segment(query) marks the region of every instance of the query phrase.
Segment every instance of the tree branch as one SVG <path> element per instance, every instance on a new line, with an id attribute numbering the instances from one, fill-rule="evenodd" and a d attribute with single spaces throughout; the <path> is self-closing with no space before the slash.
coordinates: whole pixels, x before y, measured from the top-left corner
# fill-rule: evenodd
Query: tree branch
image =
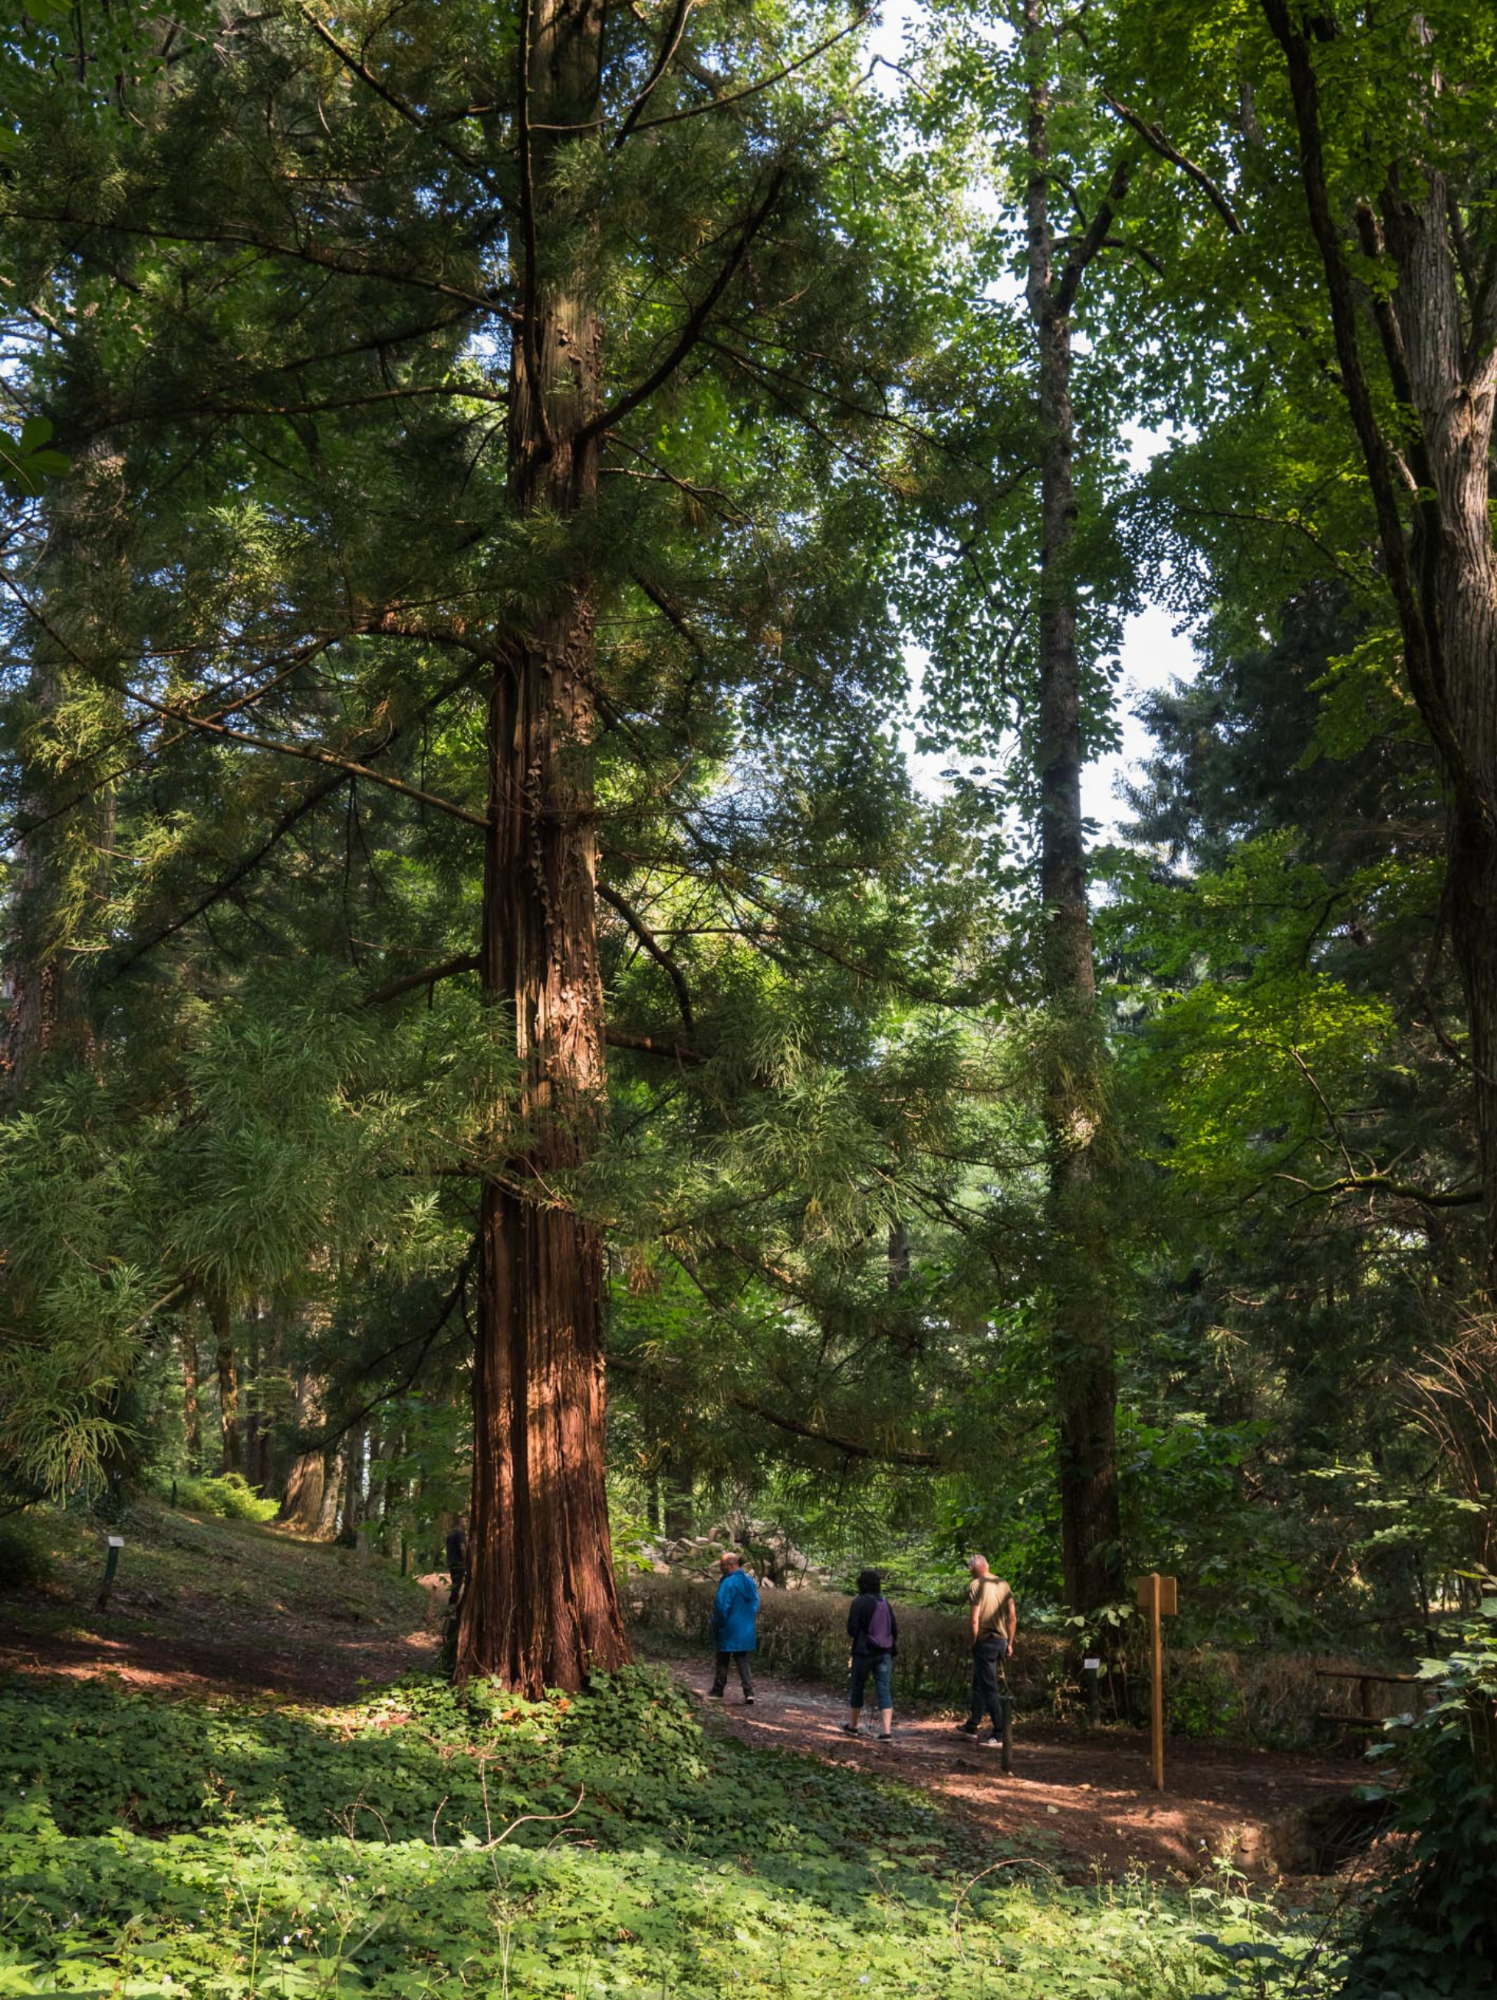
<path id="1" fill-rule="evenodd" d="M 872 10 L 865 6 L 852 20 L 801 56 L 794 59 L 772 74 L 728 96 L 717 98 L 707 104 L 690 107 L 637 125 L 635 130 L 646 131 L 725 109 L 754 95 L 802 68 L 862 25 Z"/>
<path id="2" fill-rule="evenodd" d="M 251 747 L 290 756 L 334 768 L 346 774 L 367 779 L 380 786 L 434 808 L 468 824 L 486 829 L 488 817 L 375 771 L 368 766 L 326 750 L 257 737 L 222 724 L 210 722 L 123 685 L 122 694 L 166 718 L 183 723 L 202 732 Z"/>
<path id="3" fill-rule="evenodd" d="M 726 290 L 775 206 L 790 167 L 783 156 L 773 168 L 765 197 L 747 218 L 734 248 L 687 319 L 670 351 L 644 380 L 580 428 L 574 441 L 579 446 L 617 425 L 669 379 L 694 349 L 716 304 Z"/>
<path id="4" fill-rule="evenodd" d="M 478 953 L 469 952 L 457 955 L 439 964 L 399 976 L 364 996 L 358 1005 L 365 1008 L 385 1004 L 419 987 L 429 988 L 447 978 L 478 969 L 480 962 Z"/>
<path id="5" fill-rule="evenodd" d="M 1244 227 L 1230 200 L 1210 175 L 1172 145 L 1158 125 L 1143 118 L 1104 90 L 1101 94 L 1104 102 L 1158 155 L 1181 170 L 1203 190 L 1233 235 L 1245 234 Z"/>
<path id="6" fill-rule="evenodd" d="M 937 1453 L 916 1448 L 881 1447 L 847 1435 L 822 1428 L 769 1408 L 758 1399 L 737 1391 L 727 1391 L 723 1398 L 729 1405 L 791 1435 L 839 1451 L 847 1457 L 866 1462 L 895 1464 L 921 1468 L 937 1467 L 942 1461 Z M 642 1376 L 648 1372 L 636 1359 L 620 1354 L 608 1354 L 607 1369 L 629 1376 Z"/>
<path id="7" fill-rule="evenodd" d="M 676 959 L 659 941 L 633 908 L 620 894 L 599 882 L 597 889 L 598 897 L 618 913 L 645 951 L 666 973 L 674 988 L 683 1023 L 688 1033 L 695 1033 L 695 1023 L 688 985 Z"/>
<path id="8" fill-rule="evenodd" d="M 645 103 L 663 76 L 681 40 L 694 0 L 676 0 L 675 11 L 652 70 L 623 120 L 609 150 L 617 150 L 625 142 L 636 123 Z"/>
<path id="9" fill-rule="evenodd" d="M 604 1028 L 603 1040 L 607 1046 L 671 1061 L 685 1067 L 704 1066 L 709 1059 L 702 1053 L 677 1043 L 667 1043 L 648 1035 L 609 1025 Z"/>
<path id="10" fill-rule="evenodd" d="M 1108 239 L 1120 207 L 1126 195 L 1134 164 L 1132 155 L 1124 153 L 1116 161 L 1105 193 L 1084 235 L 1072 248 L 1055 293 L 1057 310 L 1063 315 L 1069 312 L 1086 268 Z"/>

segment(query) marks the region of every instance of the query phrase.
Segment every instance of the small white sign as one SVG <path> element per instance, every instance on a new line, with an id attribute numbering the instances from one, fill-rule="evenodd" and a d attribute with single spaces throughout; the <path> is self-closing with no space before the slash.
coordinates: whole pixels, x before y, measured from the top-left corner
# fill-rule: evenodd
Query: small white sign
<path id="1" fill-rule="evenodd" d="M 122 1548 L 124 1545 L 124 1538 L 117 1536 L 109 1536 L 107 1539 L 107 1545 L 111 1548 Z"/>
<path id="2" fill-rule="evenodd" d="M 1084 1669 L 1088 1671 L 1095 1671 L 1100 1670 L 1102 1663 L 1100 1658 L 1087 1657 L 1084 1661 Z"/>

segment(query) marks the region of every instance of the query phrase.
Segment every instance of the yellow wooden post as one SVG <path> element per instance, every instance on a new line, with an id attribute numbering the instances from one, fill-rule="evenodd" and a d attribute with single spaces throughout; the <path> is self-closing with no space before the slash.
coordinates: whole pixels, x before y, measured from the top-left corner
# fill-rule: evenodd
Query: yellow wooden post
<path id="1" fill-rule="evenodd" d="M 1177 1579 L 1152 1573 L 1136 1581 L 1137 1606 L 1149 1616 L 1151 1648 L 1151 1757 L 1153 1786 L 1157 1790 L 1164 1790 L 1164 1751 L 1162 1661 L 1162 1616 L 1176 1614 L 1178 1601 Z"/>

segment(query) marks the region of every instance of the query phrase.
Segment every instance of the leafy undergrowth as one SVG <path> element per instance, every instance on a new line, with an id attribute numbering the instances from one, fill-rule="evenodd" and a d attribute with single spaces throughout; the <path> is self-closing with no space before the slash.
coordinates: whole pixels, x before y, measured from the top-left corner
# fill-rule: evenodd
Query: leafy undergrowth
<path id="1" fill-rule="evenodd" d="M 1247 1903 L 1135 1886 L 1066 1889 L 997 1843 L 983 1846 L 927 1798 L 896 1784 L 704 1734 L 684 1693 L 656 1674 L 633 1668 L 580 1697 L 530 1705 L 482 1686 L 460 1694 L 435 1679 L 408 1680 L 343 1710 L 268 1709 L 125 1694 L 112 1684 L 15 1682 L 0 1688 L 0 1995 L 292 1996 L 623 1996 L 863 2000 L 863 1996 L 1004 1996 L 1006 2000 L 1182 2000 L 1197 1994 L 1260 1991 L 1258 1968 L 1293 1939 L 1269 1943 Z"/>

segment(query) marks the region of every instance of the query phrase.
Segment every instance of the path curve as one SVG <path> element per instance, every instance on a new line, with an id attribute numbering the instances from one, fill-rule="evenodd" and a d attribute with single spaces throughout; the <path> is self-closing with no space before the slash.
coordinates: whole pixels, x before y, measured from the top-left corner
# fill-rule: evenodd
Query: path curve
<path id="1" fill-rule="evenodd" d="M 979 1820 L 983 1829 L 1073 1877 L 1118 1877 L 1139 1866 L 1197 1877 L 1224 1854 L 1253 1875 L 1299 1872 L 1313 1859 L 1304 1834 L 1306 1810 L 1339 1798 L 1350 1802 L 1367 1775 L 1359 1762 L 1171 1740 L 1166 1747 L 1166 1792 L 1151 1789 L 1147 1739 L 1142 1732 L 1108 1727 L 1089 1733 L 1019 1717 L 1015 1722 L 1014 1771 L 1005 1776 L 999 1755 L 953 1733 L 953 1718 L 895 1715 L 894 1742 L 881 1745 L 867 1732 L 852 1740 L 839 1732 L 847 1710 L 825 1687 L 760 1674 L 756 1703 L 746 1707 L 735 1685 L 723 1701 L 709 1698 L 710 1671 L 677 1660 L 664 1663 L 720 1727 L 749 1740 L 834 1762 L 851 1762 L 919 1786 Z"/>

